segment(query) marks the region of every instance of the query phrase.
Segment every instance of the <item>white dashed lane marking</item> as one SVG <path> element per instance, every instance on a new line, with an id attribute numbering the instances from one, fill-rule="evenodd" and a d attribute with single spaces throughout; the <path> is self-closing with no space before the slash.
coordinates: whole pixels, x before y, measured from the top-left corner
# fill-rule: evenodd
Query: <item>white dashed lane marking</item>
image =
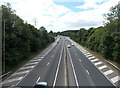
<path id="1" fill-rule="evenodd" d="M 19 72 L 13 74 L 13 75 L 17 75 L 24 74 L 29 72 L 29 70 L 25 71 Z"/>
<path id="2" fill-rule="evenodd" d="M 117 77 L 114 77 L 110 80 L 114 83 L 115 83 L 119 81 L 120 80 L 120 76 L 115 76 Z"/>
<path id="3" fill-rule="evenodd" d="M 36 82 L 36 83 L 39 82 L 40 78 L 41 77 L 39 77 Z"/>
<path id="4" fill-rule="evenodd" d="M 97 60 L 99 59 L 95 59 L 91 60 L 91 62 L 99 61 Z"/>
<path id="5" fill-rule="evenodd" d="M 81 59 L 78 60 L 81 61 Z"/>
<path id="6" fill-rule="evenodd" d="M 85 71 L 89 74 L 88 70 Z"/>
<path id="7" fill-rule="evenodd" d="M 95 65 L 97 65 L 102 64 L 101 60 L 100 62 L 95 63 Z"/>
<path id="8" fill-rule="evenodd" d="M 98 67 L 99 70 L 100 68 L 100 70 L 108 67 L 105 65 L 102 66 Z"/>
<path id="9" fill-rule="evenodd" d="M 49 64 L 50 63 L 47 63 L 47 67 Z"/>
<path id="10" fill-rule="evenodd" d="M 52 57 L 54 56 L 53 54 Z"/>
<path id="11" fill-rule="evenodd" d="M 106 75 L 108 75 L 114 72 L 111 70 L 109 70 L 103 73 Z"/>

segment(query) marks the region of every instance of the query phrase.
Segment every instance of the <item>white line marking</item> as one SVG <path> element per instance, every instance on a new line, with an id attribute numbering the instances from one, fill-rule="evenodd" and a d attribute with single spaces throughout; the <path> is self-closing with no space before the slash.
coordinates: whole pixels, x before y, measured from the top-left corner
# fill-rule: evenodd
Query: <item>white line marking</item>
<path id="1" fill-rule="evenodd" d="M 24 74 L 29 72 L 29 70 L 25 71 L 19 72 L 13 74 L 13 75 L 17 75 Z"/>
<path id="2" fill-rule="evenodd" d="M 39 62 L 31 62 L 27 64 L 25 65 L 34 65 L 38 63 Z"/>
<path id="3" fill-rule="evenodd" d="M 56 43 L 54 43 L 52 47 L 53 48 L 49 48 L 51 49 L 46 53 L 48 54 L 56 45 Z M 16 86 L 21 82 L 23 78 L 16 84 L 14 85 Z M 23 77 L 25 78 L 28 74 L 28 73 Z M 29 72 L 33 70 L 32 68 Z M 37 65 L 36 63 L 35 67 Z M 44 57 L 43 56 L 43 58 L 44 58 Z"/>
<path id="4" fill-rule="evenodd" d="M 91 62 L 99 61 L 97 60 L 99 59 L 95 59 L 91 60 Z"/>
<path id="5" fill-rule="evenodd" d="M 40 77 L 39 77 L 36 82 L 37 83 L 40 79 Z"/>
<path id="6" fill-rule="evenodd" d="M 114 83 L 115 83 L 119 81 L 120 80 L 120 76 L 115 76 L 117 77 L 114 77 L 110 80 Z"/>
<path id="7" fill-rule="evenodd" d="M 47 67 L 49 64 L 50 63 L 47 63 Z"/>
<path id="8" fill-rule="evenodd" d="M 82 51 L 83 54 L 87 53 L 83 51 Z"/>
<path id="9" fill-rule="evenodd" d="M 43 58 L 45 57 L 41 57 L 39 58 Z"/>
<path id="10" fill-rule="evenodd" d="M 20 78 L 15 78 L 7 80 L 2 82 L 2 84 L 9 83 L 20 80 L 24 77 L 18 77 Z"/>
<path id="11" fill-rule="evenodd" d="M 76 55 L 77 57 L 77 54 Z"/>
<path id="12" fill-rule="evenodd" d="M 98 67 L 100 70 L 106 68 L 108 66 L 104 65 L 100 67 Z"/>
<path id="13" fill-rule="evenodd" d="M 38 59 L 34 60 L 31 60 L 31 62 L 34 61 L 32 62 L 36 61 L 40 61 L 42 59 Z"/>
<path id="14" fill-rule="evenodd" d="M 96 57 L 94 56 L 90 57 L 87 59 L 92 59 Z"/>
<path id="15" fill-rule="evenodd" d="M 108 75 L 114 72 L 111 70 L 109 70 L 103 73 L 106 75 Z"/>
<path id="16" fill-rule="evenodd" d="M 83 55 L 89 55 L 91 53 L 86 53 Z"/>
<path id="17" fill-rule="evenodd" d="M 62 48 L 60 58 L 58 64 L 56 73 L 53 85 L 53 88 L 55 87 L 57 77 L 59 69 L 62 56 L 63 49 L 63 45 L 64 43 L 63 41 Z"/>
<path id="18" fill-rule="evenodd" d="M 73 63 L 71 57 L 70 53 L 68 49 L 69 48 L 67 48 L 69 56 L 70 56 L 70 60 L 72 67 L 75 79 L 77 87 L 79 88 L 79 83 L 78 85 L 77 77 L 75 72 Z"/>
<path id="19" fill-rule="evenodd" d="M 20 70 L 32 68 L 35 66 L 28 66 L 26 67 L 20 68 Z"/>
<path id="20" fill-rule="evenodd" d="M 85 56 L 88 57 L 92 56 L 92 54 L 91 54 L 87 55 Z"/>
<path id="21" fill-rule="evenodd" d="M 101 60 L 100 62 L 95 63 L 95 65 L 97 65 L 102 64 Z"/>
<path id="22" fill-rule="evenodd" d="M 89 74 L 90 74 L 88 70 L 85 71 Z"/>
<path id="23" fill-rule="evenodd" d="M 112 82 L 106 75 L 105 76 L 101 70 L 99 70 L 111 83 L 115 86 L 117 86 L 113 83 Z M 79 49 L 80 46 L 81 48 L 80 44 L 78 48 L 78 44 L 75 44 L 78 49 Z M 96 58 L 94 56 L 92 57 L 87 58 L 89 59 Z M 74 42 L 75 43 L 74 41 L 69 39 L 69 40 Z M 95 66 L 96 68 L 98 67 L 96 66 Z M 93 63 L 92 62 L 92 64 L 93 64 Z"/>
<path id="24" fill-rule="evenodd" d="M 54 56 L 53 54 L 52 57 Z"/>
<path id="25" fill-rule="evenodd" d="M 12 85 L 11 88 L 15 86 L 16 85 Z"/>
<path id="26" fill-rule="evenodd" d="M 81 61 L 81 59 L 78 60 Z"/>

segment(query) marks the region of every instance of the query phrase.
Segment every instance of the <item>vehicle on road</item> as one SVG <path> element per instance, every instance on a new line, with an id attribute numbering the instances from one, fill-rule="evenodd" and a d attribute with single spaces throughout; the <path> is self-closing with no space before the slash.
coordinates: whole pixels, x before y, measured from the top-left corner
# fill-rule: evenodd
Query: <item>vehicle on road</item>
<path id="1" fill-rule="evenodd" d="M 47 84 L 48 86 L 47 82 L 37 82 L 35 86 L 33 87 L 36 88 L 47 88 Z"/>
<path id="2" fill-rule="evenodd" d="M 72 46 L 68 45 L 66 46 L 69 48 Z"/>

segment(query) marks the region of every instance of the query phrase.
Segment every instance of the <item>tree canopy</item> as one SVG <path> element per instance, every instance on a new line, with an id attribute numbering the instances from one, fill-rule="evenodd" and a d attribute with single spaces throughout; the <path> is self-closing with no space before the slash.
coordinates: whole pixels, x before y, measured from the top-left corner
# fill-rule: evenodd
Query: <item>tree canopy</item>
<path id="1" fill-rule="evenodd" d="M 11 6 L 9 3 L 6 5 L 2 5 L 2 30 L 6 29 L 5 30 L 5 47 L 3 47 L 3 49 L 5 48 L 5 58 L 4 56 L 3 54 L 3 59 L 4 61 L 4 57 L 5 59 L 5 71 L 8 71 L 7 67 L 8 68 L 10 68 L 15 66 L 21 62 L 19 61 L 23 61 L 29 58 L 31 54 L 32 54 L 43 49 L 44 48 L 49 44 L 54 41 L 54 36 L 49 34 L 45 28 L 46 27 L 41 27 L 40 30 L 34 27 L 33 25 L 29 24 L 23 20 L 18 16 L 16 15 L 14 10 L 12 10 Z M 4 38 L 4 31 L 2 31 L 3 36 Z M 4 40 L 3 41 L 4 43 Z"/>

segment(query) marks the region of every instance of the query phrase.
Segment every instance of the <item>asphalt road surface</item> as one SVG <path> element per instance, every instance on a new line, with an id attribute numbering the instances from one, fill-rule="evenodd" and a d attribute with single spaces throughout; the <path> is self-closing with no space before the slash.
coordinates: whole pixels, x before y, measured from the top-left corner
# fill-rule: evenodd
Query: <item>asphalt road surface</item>
<path id="1" fill-rule="evenodd" d="M 53 88 L 57 86 L 75 87 L 78 88 L 84 87 L 88 88 L 105 88 L 116 88 L 111 81 L 104 76 L 88 59 L 78 48 L 74 45 L 69 48 L 66 46 L 73 44 L 68 39 L 62 36 L 60 36 L 56 41 L 56 42 L 43 51 L 40 55 L 37 56 L 32 60 L 22 67 L 16 72 L 11 76 L 1 83 L 5 87 L 11 87 L 15 86 L 22 87 L 34 87 L 37 81 L 44 81 L 48 83 L 48 86 L 53 87 Z"/>

